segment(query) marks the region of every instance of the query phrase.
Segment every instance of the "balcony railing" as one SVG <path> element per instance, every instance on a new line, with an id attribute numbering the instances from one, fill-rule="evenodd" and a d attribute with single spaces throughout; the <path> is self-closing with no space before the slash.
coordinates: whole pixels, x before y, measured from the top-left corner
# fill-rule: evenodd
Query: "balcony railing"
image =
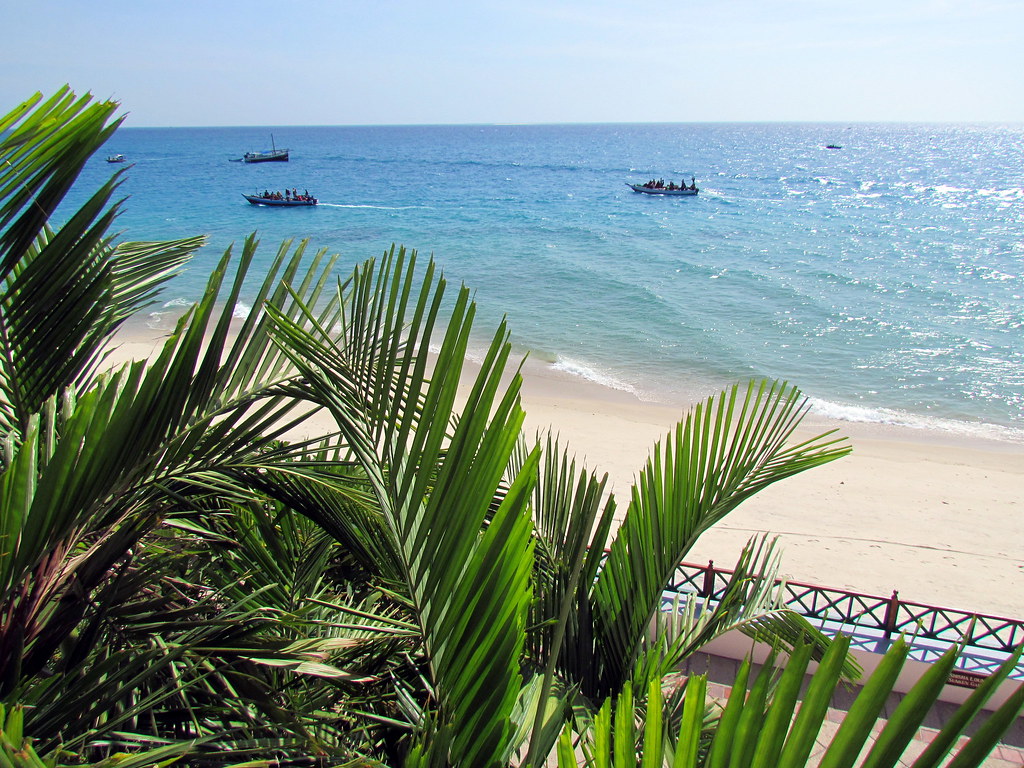
<path id="1" fill-rule="evenodd" d="M 777 583 L 782 585 L 782 602 L 789 608 L 802 615 L 828 635 L 842 633 L 852 636 L 852 646 L 875 652 L 884 652 L 895 637 L 903 635 L 911 644 L 910 657 L 922 661 L 933 661 L 953 644 L 964 642 L 964 649 L 957 663 L 958 668 L 967 673 L 967 685 L 976 676 L 990 675 L 1024 639 L 1024 621 L 956 610 L 900 600 L 895 590 L 889 598 L 784 580 Z M 732 574 L 732 570 L 716 568 L 711 560 L 706 566 L 683 563 L 677 569 L 675 577 L 666 591 L 666 597 L 697 595 L 714 603 L 721 598 Z M 1024 661 L 1011 676 L 1016 679 L 1024 679 Z"/>

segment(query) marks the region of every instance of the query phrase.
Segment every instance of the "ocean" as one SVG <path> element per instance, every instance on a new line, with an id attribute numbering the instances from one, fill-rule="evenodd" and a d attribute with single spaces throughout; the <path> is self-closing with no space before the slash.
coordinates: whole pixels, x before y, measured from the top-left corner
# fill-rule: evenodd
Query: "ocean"
<path id="1" fill-rule="evenodd" d="M 125 241 L 207 235 L 210 243 L 167 289 L 152 319 L 197 299 L 210 269 L 226 248 L 257 231 L 268 262 L 284 238 L 310 238 L 312 247 L 339 253 L 344 270 L 397 244 L 434 256 L 450 284 L 466 283 L 475 293 L 482 344 L 505 315 L 518 349 L 567 372 L 659 403 L 686 404 L 710 388 L 765 375 L 798 385 L 824 416 L 1024 442 L 1024 126 L 860 124 L 632 124 L 120 129 L 86 168 L 67 203 L 75 205 L 120 166 L 105 163 L 106 154 L 123 153 L 130 164 L 120 191 L 129 196 L 115 226 Z M 316 208 L 270 209 L 248 205 L 241 193 L 295 187 L 320 199 Z M 692 179 L 701 187 L 698 197 L 670 198 L 635 194 L 625 182 Z M 290 148 L 289 163 L 245 164 L 229 160 L 268 146 Z"/>

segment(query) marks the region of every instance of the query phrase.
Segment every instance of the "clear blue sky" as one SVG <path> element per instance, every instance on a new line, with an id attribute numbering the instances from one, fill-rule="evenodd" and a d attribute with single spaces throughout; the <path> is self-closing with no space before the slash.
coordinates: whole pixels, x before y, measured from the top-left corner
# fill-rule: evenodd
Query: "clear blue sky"
<path id="1" fill-rule="evenodd" d="M 410 0 L 202 0 L 8 0 L 0 8 L 4 40 L 0 70 L 0 111 L 4 112 L 38 89 L 48 94 L 66 82 L 77 91 L 120 100 L 132 126 L 751 121 L 915 121 L 1024 122 L 1024 0 L 645 0 L 485 0 L 430 3 Z"/>

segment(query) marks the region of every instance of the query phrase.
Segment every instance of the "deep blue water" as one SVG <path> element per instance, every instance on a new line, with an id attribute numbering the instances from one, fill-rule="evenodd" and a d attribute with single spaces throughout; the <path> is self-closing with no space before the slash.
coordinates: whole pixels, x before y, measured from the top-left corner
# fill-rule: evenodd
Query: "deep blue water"
<path id="1" fill-rule="evenodd" d="M 514 342 L 561 368 L 652 400 L 689 403 L 695 390 L 754 376 L 782 377 L 801 387 L 824 413 L 857 420 L 891 422 L 1024 439 L 1024 126 L 921 125 L 688 124 L 646 125 L 121 129 L 101 154 L 124 153 L 131 164 L 122 190 L 130 196 L 117 224 L 125 239 L 158 239 L 205 233 L 211 242 L 165 296 L 172 306 L 198 297 L 208 270 L 225 248 L 257 230 L 267 260 L 285 237 L 311 237 L 312 245 L 340 253 L 346 267 L 383 252 L 394 242 L 434 255 L 450 281 L 473 287 L 487 334 L 502 315 L 509 317 Z M 249 206 L 240 193 L 289 187 L 308 190 L 322 202 L 316 209 L 268 209 Z M 658 198 L 633 193 L 624 182 L 693 177 L 702 190 L 698 198 Z M 250 165 L 228 161 L 246 151 L 268 148 L 272 131 L 277 146 L 291 148 L 291 162 Z M 98 156 L 83 173 L 75 201 L 117 168 Z"/>

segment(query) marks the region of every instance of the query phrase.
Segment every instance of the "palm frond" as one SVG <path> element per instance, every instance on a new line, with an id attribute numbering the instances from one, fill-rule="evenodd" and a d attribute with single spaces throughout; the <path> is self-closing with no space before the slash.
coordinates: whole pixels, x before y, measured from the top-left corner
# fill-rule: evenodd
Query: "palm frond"
<path id="1" fill-rule="evenodd" d="M 116 103 L 93 103 L 88 95 L 77 100 L 66 87 L 45 103 L 35 98 L 1 120 L 9 131 L 0 134 L 0 303 L 0 427 L 5 433 L 23 430 L 30 415 L 40 409 L 44 401 L 72 383 L 82 383 L 100 360 L 102 344 L 130 312 L 151 296 L 152 288 L 168 277 L 200 240 L 183 241 L 161 250 L 151 248 L 153 259 L 144 270 L 128 251 L 117 252 L 106 234 L 116 215 L 119 204 L 109 202 L 120 180 L 117 173 L 98 189 L 56 233 L 49 228 L 49 218 L 89 157 L 115 129 L 119 121 L 108 124 Z"/>
<path id="2" fill-rule="evenodd" d="M 540 476 L 531 502 L 536 526 L 536 574 L 538 599 L 531 616 L 531 624 L 537 628 L 531 639 L 531 653 L 538 659 L 557 659 L 561 653 L 562 642 L 556 636 L 565 633 L 565 653 L 575 654 L 583 650 L 578 633 L 579 600 L 589 601 L 589 592 L 598 571 L 606 535 L 612 526 L 615 509 L 614 499 L 605 495 L 607 476 L 600 479 L 582 469 L 577 473 L 576 462 L 560 446 L 557 439 L 548 436 Z M 559 664 L 574 670 L 590 661 L 566 659 Z"/>
<path id="3" fill-rule="evenodd" d="M 524 641 L 532 558 L 532 527 L 526 510 L 536 471 L 537 454 L 531 456 L 507 493 L 498 491 L 521 429 L 517 376 L 502 397 L 498 394 L 509 351 L 505 328 L 498 329 L 457 421 L 454 412 L 474 311 L 465 288 L 458 292 L 429 378 L 425 355 L 443 303 L 444 280 L 435 281 L 432 263 L 417 280 L 415 253 L 407 262 L 404 250 L 388 254 L 378 271 L 372 262 L 355 271 L 342 304 L 347 309 L 336 342 L 323 326 L 314 334 L 304 333 L 277 315 L 282 343 L 307 381 L 313 398 L 333 413 L 341 435 L 368 478 L 401 561 L 404 588 L 419 627 L 438 710 L 421 720 L 430 724 L 414 753 L 425 757 L 439 749 L 459 764 L 490 765 L 504 750 L 511 731 L 510 716 L 520 689 L 519 656 Z M 491 505 L 497 495 L 503 499 L 496 510 Z"/>
<path id="4" fill-rule="evenodd" d="M 65 86 L 45 101 L 37 94 L 0 119 L 4 128 L 0 135 L 0 280 L 5 280 L 43 229 L 88 160 L 116 129 L 123 118 L 110 121 L 118 105 L 110 101 L 93 103 L 90 94 L 78 98 Z M 97 195 L 107 197 L 112 187 L 106 184 Z"/>
<path id="5" fill-rule="evenodd" d="M 673 768 L 722 768 L 740 765 L 755 768 L 804 768 L 815 751 L 814 765 L 837 768 L 859 765 L 872 768 L 894 768 L 908 763 L 911 746 L 954 667 L 960 648 L 953 647 L 934 662 L 891 712 L 885 707 L 907 657 L 908 647 L 902 639 L 893 644 L 856 697 L 832 739 L 824 744 L 818 739 L 833 696 L 842 681 L 842 669 L 848 665 L 849 638 L 841 635 L 829 648 L 818 667 L 807 677 L 813 646 L 798 646 L 780 669 L 773 655 L 750 680 L 752 668 L 749 659 L 741 664 L 716 726 L 709 731 L 704 713 L 707 682 L 702 675 L 687 679 L 678 731 L 669 731 L 659 713 L 662 706 L 662 680 L 651 679 L 644 698 L 634 700 L 632 683 L 627 681 L 622 693 L 606 700 L 588 728 L 579 729 L 578 748 L 574 748 L 572 731 L 565 728 L 558 749 L 558 766 L 572 766 L 669 765 Z M 1024 686 L 1020 686 L 982 722 L 973 737 L 950 759 L 952 749 L 967 723 L 979 716 L 983 705 L 1008 678 L 1020 657 L 1022 646 L 952 716 L 913 763 L 916 768 L 937 768 L 942 765 L 973 768 L 983 765 L 1003 734 L 1024 708 Z M 645 724 L 641 732 L 636 726 L 637 719 Z M 879 731 L 878 718 L 886 720 Z"/>
<path id="6" fill-rule="evenodd" d="M 594 616 L 596 644 L 606 655 L 598 663 L 600 681 L 594 691 L 614 691 L 627 678 L 669 578 L 702 533 L 751 495 L 779 480 L 845 455 L 850 449 L 826 433 L 791 447 L 787 444 L 807 407 L 798 390 L 775 382 L 751 382 L 741 399 L 737 386 L 699 406 L 676 428 L 674 440 L 666 440 L 664 450 L 658 445 L 632 491 L 631 503 L 594 588 Z"/>

